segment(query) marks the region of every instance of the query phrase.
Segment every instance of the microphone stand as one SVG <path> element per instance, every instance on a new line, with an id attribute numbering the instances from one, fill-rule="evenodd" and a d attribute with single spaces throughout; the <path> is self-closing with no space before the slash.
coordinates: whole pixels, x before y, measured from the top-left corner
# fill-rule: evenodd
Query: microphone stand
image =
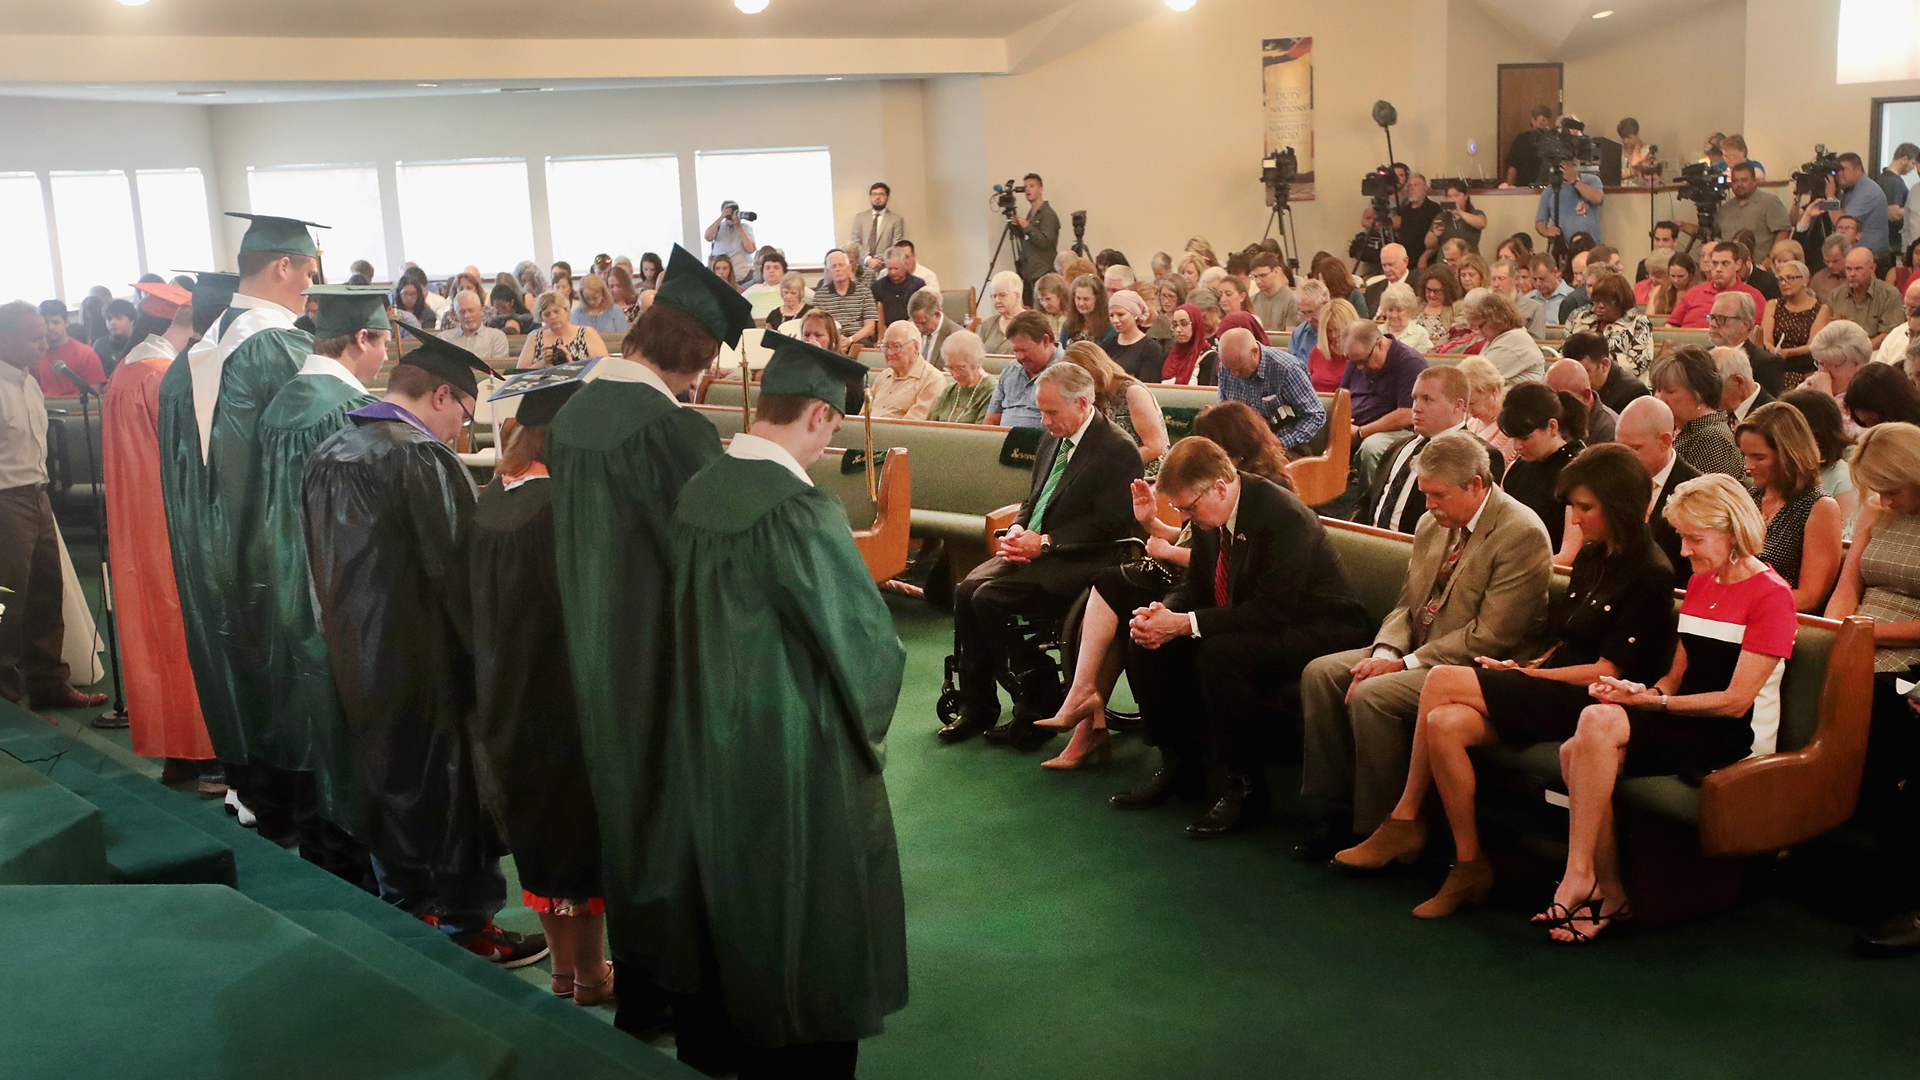
<path id="1" fill-rule="evenodd" d="M 79 390 L 83 424 L 83 433 L 89 465 L 88 480 L 92 481 L 93 466 L 99 466 L 101 482 L 91 484 L 97 518 L 102 579 L 102 610 L 112 674 L 114 694 L 114 705 L 95 719 L 94 726 L 107 729 L 126 728 L 130 722 L 126 706 L 117 639 L 113 581 L 110 565 L 107 517 L 104 499 L 104 464 L 97 459 L 92 433 L 91 414 L 88 402 L 95 394 L 95 389 L 63 362 L 56 369 Z M 99 454 L 104 454 L 104 431 Z"/>

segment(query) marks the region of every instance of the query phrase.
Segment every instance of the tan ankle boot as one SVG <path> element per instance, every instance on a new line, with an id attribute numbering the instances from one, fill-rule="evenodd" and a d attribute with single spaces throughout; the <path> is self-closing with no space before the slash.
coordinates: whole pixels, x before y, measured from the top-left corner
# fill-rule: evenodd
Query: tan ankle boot
<path id="1" fill-rule="evenodd" d="M 1434 897 L 1413 909 L 1413 913 L 1420 918 L 1441 918 L 1452 914 L 1465 904 L 1479 905 L 1487 899 L 1495 879 L 1494 871 L 1489 859 L 1483 853 L 1478 859 L 1454 864 L 1440 891 Z"/>
<path id="2" fill-rule="evenodd" d="M 1362 844 L 1337 852 L 1333 860 L 1344 868 L 1371 870 L 1381 869 L 1396 861 L 1411 865 L 1426 845 L 1426 827 L 1422 821 L 1388 818 Z"/>

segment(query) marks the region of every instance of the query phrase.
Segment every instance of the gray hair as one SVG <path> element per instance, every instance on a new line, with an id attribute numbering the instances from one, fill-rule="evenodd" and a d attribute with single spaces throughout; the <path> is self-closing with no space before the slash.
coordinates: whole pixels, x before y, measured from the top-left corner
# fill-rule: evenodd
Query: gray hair
<path id="1" fill-rule="evenodd" d="M 1218 311 L 1223 310 L 1217 294 L 1211 287 L 1199 286 L 1188 293 L 1185 303 L 1189 304 L 1203 311 Z"/>
<path id="2" fill-rule="evenodd" d="M 1095 394 L 1094 378 L 1087 370 L 1073 363 L 1054 363 L 1042 371 L 1035 381 L 1040 385 L 1051 384 L 1065 396 L 1084 400 L 1091 404 Z"/>
<path id="3" fill-rule="evenodd" d="M 1122 263 L 1114 263 L 1107 267 L 1105 274 L 1117 274 L 1123 286 L 1130 286 L 1138 280 L 1130 265 Z"/>
<path id="4" fill-rule="evenodd" d="M 1412 312 L 1418 307 L 1412 286 L 1403 281 L 1388 285 L 1382 292 L 1378 305 L 1379 313 L 1383 314 L 1389 310 Z"/>
<path id="5" fill-rule="evenodd" d="M 1731 314 L 1749 323 L 1756 320 L 1756 311 L 1752 296 L 1742 290 L 1729 290 L 1719 293 L 1714 299 L 1714 307 L 1728 301 L 1735 310 L 1721 314 Z"/>
<path id="6" fill-rule="evenodd" d="M 1862 327 L 1850 320 L 1834 320 L 1815 335 L 1810 343 L 1814 359 L 1830 358 L 1858 366 L 1868 362 L 1873 352 L 1871 340 Z"/>
<path id="7" fill-rule="evenodd" d="M 1296 299 L 1303 302 L 1310 301 L 1322 304 L 1326 303 L 1331 299 L 1331 295 L 1325 284 L 1316 278 L 1307 278 L 1294 286 Z"/>
<path id="8" fill-rule="evenodd" d="M 1711 354 L 1722 381 L 1738 377 L 1750 382 L 1754 382 L 1751 362 L 1743 348 L 1727 346 L 1712 348 Z M 1739 293 L 1739 295 L 1751 305 L 1751 298 Z"/>
<path id="9" fill-rule="evenodd" d="M 1369 319 L 1360 319 L 1351 325 L 1346 332 L 1345 339 L 1341 344 L 1351 347 L 1357 351 L 1367 351 L 1372 349 L 1381 338 L 1381 327 Z"/>
<path id="10" fill-rule="evenodd" d="M 1794 270 L 1804 277 L 1808 276 L 1810 272 L 1806 264 L 1798 260 L 1786 260 L 1775 265 L 1774 270 L 1776 274 L 1786 270 Z"/>
<path id="11" fill-rule="evenodd" d="M 1493 482 L 1489 458 L 1485 447 L 1475 436 L 1463 431 L 1454 431 L 1435 436 L 1420 453 L 1415 464 L 1415 472 L 1421 478 L 1431 477 L 1455 488 L 1465 488 L 1472 479 L 1479 478 L 1484 486 L 1490 487 Z"/>
<path id="12" fill-rule="evenodd" d="M 976 366 L 984 367 L 985 352 L 983 343 L 979 336 L 972 331 L 962 329 L 951 334 L 945 341 L 941 349 L 942 360 L 950 366 L 952 359 L 958 356 L 964 356 L 971 359 Z"/>
<path id="13" fill-rule="evenodd" d="M 908 305 L 908 311 L 910 315 L 933 313 L 942 309 L 942 298 L 939 291 L 930 287 L 917 290 L 910 299 Z"/>
<path id="14" fill-rule="evenodd" d="M 1024 284 L 1017 272 L 1009 270 L 994 274 L 989 282 L 988 297 L 1003 291 L 1010 291 L 1017 297 L 1023 293 Z"/>

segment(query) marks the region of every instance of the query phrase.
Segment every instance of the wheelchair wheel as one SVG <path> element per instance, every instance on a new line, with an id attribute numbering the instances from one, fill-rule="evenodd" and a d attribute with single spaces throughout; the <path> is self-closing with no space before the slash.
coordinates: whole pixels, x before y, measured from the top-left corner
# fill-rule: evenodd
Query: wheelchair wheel
<path id="1" fill-rule="evenodd" d="M 936 717 L 940 725 L 944 727 L 958 721 L 962 716 L 960 697 L 957 686 L 956 673 L 956 657 L 950 656 L 946 658 L 943 686 L 936 705 Z"/>

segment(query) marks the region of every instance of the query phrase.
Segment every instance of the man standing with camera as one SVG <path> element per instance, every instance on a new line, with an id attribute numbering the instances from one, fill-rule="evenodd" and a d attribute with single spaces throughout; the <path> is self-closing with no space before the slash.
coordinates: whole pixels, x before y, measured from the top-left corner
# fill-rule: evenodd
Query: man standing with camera
<path id="1" fill-rule="evenodd" d="M 754 266 L 753 255 L 757 247 L 749 223 L 757 219 L 757 213 L 741 213 L 737 201 L 727 200 L 722 203 L 720 216 L 705 229 L 704 238 L 710 245 L 709 262 L 714 256 L 727 255 L 732 265 L 736 284 L 743 284 L 751 279 Z"/>
<path id="2" fill-rule="evenodd" d="M 1033 289 L 1038 279 L 1052 271 L 1057 252 L 1060 224 L 1057 214 L 1045 201 L 1042 177 L 1035 173 L 1028 173 L 1023 180 L 1025 195 L 1030 205 L 1027 214 L 1011 214 L 1011 220 L 1022 232 L 1023 245 L 1018 262 L 1018 271 L 1024 283 L 1024 302 L 1030 307 L 1034 302 Z"/>
<path id="3" fill-rule="evenodd" d="M 1426 178 L 1420 173 L 1409 174 L 1405 187 L 1406 199 L 1394 208 L 1392 218 L 1399 244 L 1409 253 L 1423 252 L 1427 247 L 1426 238 L 1435 220 L 1444 209 L 1440 204 L 1428 198 L 1429 188 Z"/>
<path id="4" fill-rule="evenodd" d="M 1600 206 L 1605 196 L 1597 173 L 1580 171 L 1580 165 L 1570 157 L 1549 163 L 1548 168 L 1557 172 L 1558 179 L 1542 191 L 1536 215 L 1536 231 L 1543 237 L 1568 239 L 1585 232 L 1597 244 L 1602 242 Z"/>

